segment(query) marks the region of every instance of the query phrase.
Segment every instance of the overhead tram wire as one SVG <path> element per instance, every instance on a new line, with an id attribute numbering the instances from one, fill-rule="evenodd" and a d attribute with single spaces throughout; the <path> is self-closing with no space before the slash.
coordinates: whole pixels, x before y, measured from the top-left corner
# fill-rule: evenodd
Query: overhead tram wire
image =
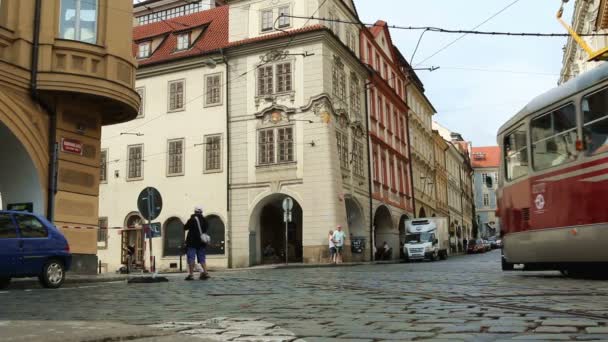
<path id="1" fill-rule="evenodd" d="M 428 26 L 411 26 L 385 25 L 389 28 L 403 30 L 426 30 L 431 32 L 453 34 L 460 34 L 464 33 L 474 35 L 506 36 L 521 37 L 570 37 L 570 34 L 566 33 L 519 32 L 493 31 L 465 30 L 457 30 Z M 290 15 L 281 15 L 284 17 L 299 19 L 307 19 L 356 25 L 360 25 L 361 23 L 346 20 L 323 18 L 325 17 L 313 17 Z M 576 33 L 580 36 L 587 37 L 599 37 L 608 36 L 608 33 Z M 371 27 L 380 27 L 376 24 L 362 23 L 364 26 Z"/>

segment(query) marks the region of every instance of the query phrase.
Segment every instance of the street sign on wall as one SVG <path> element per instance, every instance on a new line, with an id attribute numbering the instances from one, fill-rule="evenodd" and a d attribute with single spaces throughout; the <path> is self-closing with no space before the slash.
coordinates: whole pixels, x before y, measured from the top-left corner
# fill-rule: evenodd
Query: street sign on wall
<path id="1" fill-rule="evenodd" d="M 73 139 L 66 138 L 62 138 L 61 141 L 61 151 L 67 153 L 82 155 L 83 149 L 83 145 L 81 141 Z"/>

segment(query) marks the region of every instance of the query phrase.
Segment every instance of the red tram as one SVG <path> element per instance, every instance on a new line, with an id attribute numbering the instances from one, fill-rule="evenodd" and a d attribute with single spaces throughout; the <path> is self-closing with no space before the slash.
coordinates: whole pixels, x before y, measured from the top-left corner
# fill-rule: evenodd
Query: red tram
<path id="1" fill-rule="evenodd" d="M 503 247 L 502 270 L 513 270 L 515 264 L 523 264 L 523 270 L 559 270 L 565 273 L 608 271 L 608 62 L 534 99 L 499 129 L 498 140 L 502 154 L 499 182 L 497 214 L 501 220 Z"/>

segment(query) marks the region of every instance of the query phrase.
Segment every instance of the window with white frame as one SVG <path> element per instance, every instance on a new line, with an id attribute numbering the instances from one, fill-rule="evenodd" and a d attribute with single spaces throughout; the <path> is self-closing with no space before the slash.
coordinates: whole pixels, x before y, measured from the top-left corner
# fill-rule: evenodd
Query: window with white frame
<path id="1" fill-rule="evenodd" d="M 142 58 L 147 58 L 150 56 L 151 52 L 151 42 L 144 42 L 138 44 L 138 53 L 137 57 L 141 59 Z"/>
<path id="2" fill-rule="evenodd" d="M 140 98 L 140 105 L 138 113 L 137 118 L 142 118 L 144 117 L 145 99 L 145 89 L 143 88 L 137 88 L 136 90 Z"/>
<path id="3" fill-rule="evenodd" d="M 292 62 L 284 62 L 273 65 L 268 65 L 258 68 L 257 75 L 257 80 L 258 96 L 264 96 L 276 94 L 289 93 L 293 91 L 293 67 Z"/>
<path id="4" fill-rule="evenodd" d="M 330 20 L 330 29 L 333 31 L 336 36 L 340 37 L 340 32 L 341 24 L 337 15 L 332 11 L 329 16 Z"/>
<path id="5" fill-rule="evenodd" d="M 188 33 L 179 34 L 177 38 L 177 45 L 176 50 L 185 50 L 189 48 L 190 46 L 190 41 L 191 35 L 188 31 Z"/>
<path id="6" fill-rule="evenodd" d="M 97 241 L 98 243 L 102 243 L 102 247 L 98 245 L 98 248 L 104 249 L 107 247 L 108 235 L 108 218 L 106 217 L 99 217 L 98 222 L 98 228 Z"/>
<path id="7" fill-rule="evenodd" d="M 365 176 L 364 169 L 364 164 L 363 157 L 364 155 L 363 144 L 354 139 L 353 140 L 353 150 L 352 154 L 353 164 L 353 170 L 354 174 L 358 176 L 363 177 Z"/>
<path id="8" fill-rule="evenodd" d="M 281 63 L 276 65 L 276 77 L 277 81 L 276 88 L 276 92 L 279 93 L 290 92 L 292 89 L 292 70 L 290 61 L 285 63 Z"/>
<path id="9" fill-rule="evenodd" d="M 138 145 L 134 145 L 128 146 L 128 152 L 127 150 L 128 160 L 128 165 L 127 170 L 128 168 L 127 179 L 130 180 L 137 180 L 143 178 L 143 143 Z"/>
<path id="10" fill-rule="evenodd" d="M 221 160 L 221 135 L 215 135 L 211 136 L 205 136 L 205 172 L 212 172 L 221 171 L 222 167 Z"/>
<path id="11" fill-rule="evenodd" d="M 481 183 L 485 186 L 487 186 L 487 175 L 488 177 L 487 173 L 482 173 L 481 176 Z"/>
<path id="12" fill-rule="evenodd" d="M 269 129 L 263 129 L 258 132 L 258 163 L 261 165 L 275 164 L 274 135 L 274 128 Z"/>
<path id="13" fill-rule="evenodd" d="M 281 163 L 294 161 L 294 146 L 293 131 L 293 127 L 282 127 L 277 129 L 277 136 L 278 162 Z"/>
<path id="14" fill-rule="evenodd" d="M 291 7 L 288 5 L 283 5 L 273 8 L 265 9 L 260 12 L 260 18 L 261 32 L 271 32 L 275 31 L 275 22 L 279 29 L 283 29 L 288 28 L 292 25 L 290 16 L 291 14 Z"/>
<path id="15" fill-rule="evenodd" d="M 108 156 L 108 150 L 101 150 L 100 159 L 100 182 L 104 183 L 107 182 L 107 176 Z"/>
<path id="16" fill-rule="evenodd" d="M 483 205 L 484 207 L 488 207 L 490 205 L 489 194 L 483 194 Z"/>
<path id="17" fill-rule="evenodd" d="M 278 16 L 279 20 L 278 24 L 279 28 L 286 28 L 291 26 L 290 10 L 290 6 L 280 6 L 278 10 Z"/>
<path id="18" fill-rule="evenodd" d="M 216 74 L 212 75 L 208 75 L 205 77 L 206 81 L 205 102 L 206 105 L 217 105 L 222 103 L 221 75 L 222 74 Z"/>
<path id="19" fill-rule="evenodd" d="M 359 79 L 357 75 L 351 72 L 350 85 L 350 102 L 351 112 L 358 117 L 361 112 L 361 96 L 360 83 Z"/>
<path id="20" fill-rule="evenodd" d="M 265 95 L 273 95 L 273 66 L 264 66 L 259 68 L 257 74 L 258 91 L 258 95 L 262 96 Z"/>
<path id="21" fill-rule="evenodd" d="M 178 81 L 173 81 L 169 82 L 169 111 L 176 111 L 184 109 L 184 92 L 185 80 L 180 80 Z"/>
<path id="22" fill-rule="evenodd" d="M 348 169 L 349 165 L 349 156 L 348 139 L 347 135 L 339 131 L 336 131 L 336 135 L 338 151 L 338 154 L 340 162 L 340 166 L 343 168 Z"/>
<path id="23" fill-rule="evenodd" d="M 63 39 L 74 40 L 92 44 L 97 44 L 97 28 L 98 0 L 61 0 L 60 17 L 59 23 L 60 25 L 60 37 Z"/>
<path id="24" fill-rule="evenodd" d="M 268 165 L 278 163 L 287 163 L 295 161 L 295 143 L 293 126 L 283 126 L 283 127 L 263 129 L 258 131 L 258 165 Z"/>
<path id="25" fill-rule="evenodd" d="M 335 56 L 334 60 L 332 80 L 332 90 L 334 97 L 341 100 L 345 100 L 346 94 L 346 74 L 344 70 L 344 66 L 340 58 L 336 57 Z"/>
<path id="26" fill-rule="evenodd" d="M 181 139 L 168 140 L 168 145 L 167 172 L 167 176 L 178 176 L 184 174 L 184 140 L 182 137 Z"/>
<path id="27" fill-rule="evenodd" d="M 261 11 L 261 30 L 262 32 L 266 32 L 273 31 L 274 29 L 273 25 L 274 21 L 273 16 L 273 10 L 271 9 L 267 9 L 269 10 L 265 10 Z"/>

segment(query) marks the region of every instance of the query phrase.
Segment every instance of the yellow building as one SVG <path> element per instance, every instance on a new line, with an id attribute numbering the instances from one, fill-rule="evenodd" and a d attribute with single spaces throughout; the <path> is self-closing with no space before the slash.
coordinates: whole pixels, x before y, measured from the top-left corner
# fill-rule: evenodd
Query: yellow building
<path id="1" fill-rule="evenodd" d="M 440 217 L 449 217 L 448 194 L 448 175 L 446 161 L 446 152 L 449 148 L 448 142 L 441 136 L 437 130 L 433 130 L 434 151 L 435 171 L 435 182 L 436 214 Z"/>
<path id="2" fill-rule="evenodd" d="M 132 55 L 131 35 L 133 20 L 132 1 L 88 0 L 1 0 L 0 5 L 0 143 L 0 200 L 2 209 L 14 208 L 31 210 L 47 217 L 62 229 L 68 239 L 74 258 L 74 271 L 94 272 L 96 263 L 99 183 L 100 173 L 100 144 L 101 126 L 127 121 L 136 117 L 140 100 L 134 89 L 136 63 Z"/>

